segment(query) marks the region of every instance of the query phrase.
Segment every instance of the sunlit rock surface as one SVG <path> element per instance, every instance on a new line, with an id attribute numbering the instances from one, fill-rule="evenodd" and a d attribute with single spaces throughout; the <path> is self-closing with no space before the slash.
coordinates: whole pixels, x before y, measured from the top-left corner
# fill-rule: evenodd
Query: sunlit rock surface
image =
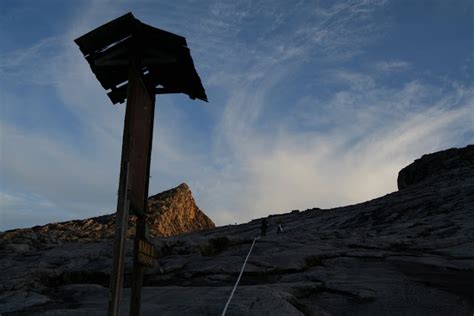
<path id="1" fill-rule="evenodd" d="M 474 177 L 473 146 L 427 155 L 401 171 L 398 181 L 401 190 L 361 204 L 327 210 L 313 209 L 269 217 L 269 230 L 266 236 L 258 240 L 228 311 L 227 315 L 472 315 L 474 308 Z M 41 249 L 20 243 L 5 243 L 0 251 L 0 314 L 19 313 L 23 315 L 103 315 L 106 309 L 108 294 L 107 287 L 111 264 L 111 239 L 98 242 L 51 244 Z M 253 239 L 260 231 L 260 219 L 245 224 L 225 226 L 209 230 L 153 240 L 159 254 L 159 264 L 147 270 L 144 281 L 142 315 L 220 315 Z M 127 281 L 121 308 L 128 314 L 129 285 Z M 128 246 L 126 274 L 131 272 L 131 241 Z M 285 226 L 283 234 L 276 234 L 276 223 L 281 220 Z"/>
<path id="2" fill-rule="evenodd" d="M 147 219 L 152 237 L 165 236 L 170 236 L 182 233 L 214 228 L 214 224 L 198 207 L 187 184 L 183 183 L 175 188 L 160 193 L 149 198 L 149 208 L 147 214 Z M 48 244 L 53 244 L 71 241 L 82 242 L 95 242 L 100 240 L 113 238 L 115 231 L 115 214 L 96 217 L 83 220 L 76 220 L 37 226 L 32 228 L 11 230 L 0 234 L 0 244 L 16 244 L 12 247 L 27 249 L 31 246 L 41 248 Z M 136 218 L 131 216 L 129 222 L 128 237 L 134 236 Z"/>

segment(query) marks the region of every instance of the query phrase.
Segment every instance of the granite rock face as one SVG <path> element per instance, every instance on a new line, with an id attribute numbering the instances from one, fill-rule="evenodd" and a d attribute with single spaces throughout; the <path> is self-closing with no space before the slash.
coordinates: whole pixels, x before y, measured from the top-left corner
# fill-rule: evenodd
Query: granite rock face
<path id="1" fill-rule="evenodd" d="M 400 171 L 398 177 L 397 182 L 399 190 L 401 190 L 409 186 L 429 179 L 433 177 L 441 177 L 446 181 L 450 175 L 456 180 L 460 179 L 458 173 L 462 173 L 466 169 L 470 169 L 474 168 L 474 145 L 469 145 L 469 146 L 459 149 L 454 148 L 431 154 L 424 155 L 419 159 L 416 160 L 411 164 Z"/>
<path id="2" fill-rule="evenodd" d="M 198 207 L 187 184 L 183 183 L 177 187 L 150 197 L 148 203 L 147 219 L 150 229 L 150 237 L 169 236 L 194 231 L 215 228 L 214 224 Z M 11 230 L 0 234 L 0 244 L 8 244 L 12 247 L 20 248 L 19 243 L 24 248 L 30 246 L 36 246 L 73 241 L 78 242 L 95 242 L 100 240 L 113 238 L 115 230 L 115 214 L 80 220 L 76 220 L 58 223 L 53 223 L 41 226 L 36 226 L 32 228 Z M 130 216 L 128 236 L 133 237 L 136 224 L 136 217 Z"/>
<path id="3" fill-rule="evenodd" d="M 150 227 L 150 234 L 152 237 L 165 236 L 173 236 L 185 232 L 189 232 L 209 229 L 215 227 L 213 221 L 202 212 L 197 206 L 189 188 L 185 183 L 184 183 L 175 188 L 150 197 L 148 202 L 149 206 L 148 220 Z"/>
<path id="4" fill-rule="evenodd" d="M 239 285 L 226 315 L 473 315 L 474 308 L 474 169 L 462 162 L 472 154 L 472 146 L 443 153 L 433 167 L 445 165 L 444 171 L 409 183 L 400 190 L 364 203 L 327 210 L 317 208 L 267 217 L 269 228 L 267 235 L 257 240 Z M 10 243 L 0 247 L 0 314 L 5 315 L 104 315 L 107 306 L 112 240 L 87 243 L 69 242 L 51 245 L 42 249 L 29 249 L 27 245 Z M 253 240 L 260 232 L 261 218 L 245 224 L 224 226 L 205 231 L 152 239 L 160 258 L 154 267 L 146 269 L 142 299 L 142 315 L 216 315 L 221 314 Z M 128 314 L 130 292 L 128 280 L 132 267 L 132 244 L 129 240 L 127 252 L 125 289 L 121 307 L 124 314 Z M 284 222 L 284 233 L 277 234 L 276 225 Z"/>

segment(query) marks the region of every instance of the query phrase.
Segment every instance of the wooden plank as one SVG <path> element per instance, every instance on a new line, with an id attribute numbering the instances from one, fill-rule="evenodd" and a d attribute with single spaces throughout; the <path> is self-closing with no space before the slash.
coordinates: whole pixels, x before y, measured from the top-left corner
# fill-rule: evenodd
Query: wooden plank
<path id="1" fill-rule="evenodd" d="M 160 29 L 151 26 L 141 22 L 141 31 L 144 37 L 152 42 L 161 43 L 167 43 L 173 46 L 180 47 L 187 46 L 186 39 L 179 35 Z"/>
<path id="2" fill-rule="evenodd" d="M 184 37 L 148 26 L 138 21 L 131 15 L 127 18 L 127 15 L 111 22 L 112 26 L 107 24 L 97 29 L 97 34 L 93 31 L 76 40 L 82 50 L 87 47 L 88 54 L 86 58 L 92 70 L 105 90 L 113 89 L 128 80 L 128 60 L 134 51 L 140 51 L 142 67 L 148 67 L 151 76 L 147 83 L 151 86 L 161 85 L 166 88 L 188 94 L 193 99 L 198 98 L 207 102 L 207 97 L 199 77 L 195 69 L 189 50 L 186 46 L 186 41 Z M 130 24 L 127 19 L 134 19 L 138 26 L 129 26 L 132 30 L 128 32 L 122 31 L 116 23 Z M 117 93 L 112 93 L 111 97 L 112 103 L 123 102 L 124 98 L 116 96 Z M 113 41 L 103 37 L 106 32 L 111 32 Z M 98 45 L 101 40 L 103 45 Z"/>
<path id="3" fill-rule="evenodd" d="M 146 210 L 146 204 L 148 196 L 149 168 L 153 133 L 152 135 L 154 116 L 154 93 L 153 97 L 149 94 L 146 86 L 142 79 L 139 71 L 134 66 L 134 71 L 130 75 L 128 83 L 128 97 L 127 104 L 132 104 L 132 109 L 133 123 L 131 127 L 133 142 L 130 161 L 131 165 L 129 184 L 129 193 L 131 204 L 131 211 L 133 215 L 144 214 Z"/>
<path id="4" fill-rule="evenodd" d="M 134 213 L 137 217 L 136 233 L 134 243 L 134 263 L 132 281 L 130 315 L 140 315 L 141 290 L 143 280 L 144 266 L 139 263 L 138 258 L 139 240 L 147 240 L 147 235 L 145 213 L 147 209 L 149 180 L 154 120 L 155 94 L 149 92 L 136 67 L 130 72 L 127 104 L 133 104 L 134 114 L 134 121 L 133 132 L 134 138 L 131 162 L 130 190 L 131 206 Z"/>
<path id="5" fill-rule="evenodd" d="M 138 20 L 135 19 L 132 13 L 128 13 L 103 25 L 89 32 L 75 40 L 81 51 L 86 56 L 102 49 L 134 33 L 137 25 Z"/>
<path id="6" fill-rule="evenodd" d="M 144 39 L 149 43 L 154 42 L 159 45 L 168 47 L 168 49 L 174 49 L 187 46 L 186 39 L 183 37 L 173 33 L 153 27 L 142 22 L 135 18 L 132 13 L 128 13 L 103 25 L 91 31 L 75 40 L 81 51 L 85 56 L 99 52 L 111 45 L 124 39 L 128 36 L 132 35 L 132 36 L 140 34 L 140 37 Z"/>
<path id="7" fill-rule="evenodd" d="M 143 279 L 145 266 L 138 261 L 139 251 L 138 253 L 139 245 L 139 241 L 147 238 L 146 233 L 146 223 L 144 215 L 138 215 L 137 220 L 136 235 L 134 241 L 134 257 L 132 279 L 131 297 L 130 306 L 130 315 L 133 316 L 140 315 L 141 303 L 141 291 L 143 284 Z"/>
<path id="8" fill-rule="evenodd" d="M 127 85 L 125 85 L 113 90 L 107 94 L 114 104 L 118 103 L 122 103 L 127 97 Z M 179 88 L 173 87 L 169 87 L 165 88 L 155 88 L 154 90 L 155 94 L 165 94 L 184 93 L 184 91 L 177 89 Z"/>
<path id="9" fill-rule="evenodd" d="M 131 106 L 127 105 L 125 117 L 123 137 L 122 146 L 121 165 L 119 183 L 116 219 L 116 228 L 113 249 L 113 263 L 109 289 L 108 316 L 114 316 L 118 315 L 123 282 L 125 259 L 125 250 L 128 227 L 128 223 L 130 203 L 128 192 L 130 169 L 130 156 L 132 140 L 132 136 L 130 132 L 131 123 Z"/>
<path id="10" fill-rule="evenodd" d="M 147 208 L 149 178 L 154 116 L 154 93 L 151 97 L 140 77 L 137 65 L 138 61 L 133 61 L 129 68 L 129 77 L 127 106 L 126 110 L 122 151 L 122 159 L 119 189 L 116 236 L 114 244 L 114 259 L 110 285 L 110 295 L 108 315 L 117 315 L 119 311 L 119 305 L 123 283 L 123 278 L 125 255 L 125 246 L 129 211 L 137 215 L 137 222 L 134 252 L 134 260 L 133 285 L 131 305 L 132 310 L 139 310 L 143 272 L 143 267 L 137 263 L 137 251 L 138 247 L 137 240 L 146 238 L 146 231 L 145 212 Z"/>

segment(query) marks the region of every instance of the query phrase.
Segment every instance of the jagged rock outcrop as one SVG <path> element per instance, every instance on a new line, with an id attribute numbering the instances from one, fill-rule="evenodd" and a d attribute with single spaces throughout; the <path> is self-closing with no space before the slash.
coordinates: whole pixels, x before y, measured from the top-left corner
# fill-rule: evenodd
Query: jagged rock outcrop
<path id="1" fill-rule="evenodd" d="M 410 183 L 401 190 L 364 203 L 327 210 L 318 208 L 268 217 L 269 229 L 266 236 L 257 241 L 226 315 L 473 315 L 474 309 L 474 168 L 466 166 L 459 157 L 472 150 L 470 147 L 446 151 L 433 166 L 445 165 L 446 169 L 422 180 Z M 209 230 L 153 240 L 159 254 L 159 263 L 145 271 L 141 315 L 218 315 L 222 312 L 254 237 L 260 234 L 261 218 L 245 224 L 224 226 Z M 0 314 L 39 315 L 104 314 L 108 297 L 108 285 L 112 256 L 112 240 L 92 243 L 67 243 L 60 245 L 50 245 L 48 249 L 26 249 L 22 246 L 10 244 L 0 250 Z M 132 243 L 128 242 L 125 272 L 127 281 L 132 268 Z M 130 285 L 126 282 L 121 309 L 127 315 L 130 297 Z M 276 224 L 280 221 L 284 223 L 284 233 L 276 234 Z"/>
<path id="2" fill-rule="evenodd" d="M 397 182 L 399 190 L 403 189 L 409 186 L 434 177 L 443 177 L 445 181 L 451 177 L 456 180 L 460 180 L 462 177 L 462 173 L 468 172 L 474 168 L 474 145 L 470 145 L 460 149 L 454 148 L 430 154 L 424 155 L 413 163 L 401 170 L 398 175 Z"/>
<path id="3" fill-rule="evenodd" d="M 177 235 L 177 234 L 213 228 L 215 226 L 211 219 L 206 216 L 198 207 L 187 184 L 183 183 L 177 187 L 150 197 L 147 218 L 150 230 L 150 237 L 167 236 Z M 0 234 L 0 244 L 24 244 L 23 248 L 27 249 L 28 245 L 33 246 L 70 241 L 85 242 L 92 242 L 100 240 L 113 238 L 115 231 L 115 214 L 96 217 L 83 220 L 76 220 L 50 224 L 24 229 L 11 230 Z M 134 234 L 136 218 L 131 216 L 129 222 L 128 236 L 131 238 Z"/>
<path id="4" fill-rule="evenodd" d="M 198 231 L 216 227 L 212 220 L 203 213 L 197 206 L 189 188 L 185 183 L 184 183 L 175 188 L 150 197 L 148 202 L 149 206 L 148 220 L 150 227 L 150 234 L 152 237 L 165 236 L 171 236 L 186 232 Z"/>

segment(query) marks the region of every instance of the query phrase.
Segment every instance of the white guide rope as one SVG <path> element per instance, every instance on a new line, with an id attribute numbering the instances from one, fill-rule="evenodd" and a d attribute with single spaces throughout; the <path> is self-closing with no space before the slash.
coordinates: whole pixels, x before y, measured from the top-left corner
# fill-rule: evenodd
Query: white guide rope
<path id="1" fill-rule="evenodd" d="M 237 280 L 235 284 L 228 300 L 221 315 L 221 316 L 225 316 L 227 310 L 230 303 L 232 299 L 236 289 L 238 285 L 245 268 L 245 266 L 250 255 L 256 242 L 260 237 L 255 237 L 253 240 L 253 242 L 249 251 L 244 262 Z"/>

